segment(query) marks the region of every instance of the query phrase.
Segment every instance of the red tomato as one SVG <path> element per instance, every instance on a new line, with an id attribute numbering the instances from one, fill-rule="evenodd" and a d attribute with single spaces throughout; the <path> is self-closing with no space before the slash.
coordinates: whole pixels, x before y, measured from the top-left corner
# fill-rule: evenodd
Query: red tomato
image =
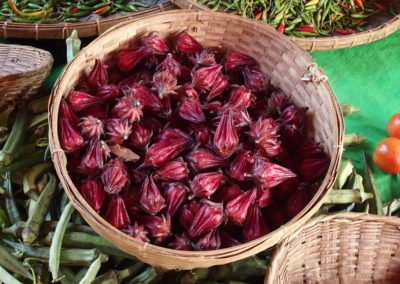
<path id="1" fill-rule="evenodd" d="M 387 126 L 387 132 L 390 137 L 394 137 L 400 139 L 400 113 L 393 115 L 389 120 Z"/>
<path id="2" fill-rule="evenodd" d="M 373 159 L 374 163 L 383 171 L 387 173 L 392 174 L 400 173 L 400 139 L 394 138 L 386 138 L 381 141 L 376 148 L 374 152 Z"/>

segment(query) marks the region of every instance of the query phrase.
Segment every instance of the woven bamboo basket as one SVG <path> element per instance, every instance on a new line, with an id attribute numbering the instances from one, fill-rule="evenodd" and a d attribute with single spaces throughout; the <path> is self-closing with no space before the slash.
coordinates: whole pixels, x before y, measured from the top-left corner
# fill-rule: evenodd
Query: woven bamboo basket
<path id="1" fill-rule="evenodd" d="M 53 58 L 51 54 L 44 50 L 28 46 L 5 44 L 0 44 L 0 107 L 8 102 L 24 98 L 28 98 L 36 94 L 38 89 L 49 74 L 53 63 Z"/>
<path id="2" fill-rule="evenodd" d="M 336 99 L 322 71 L 318 70 L 307 53 L 270 27 L 243 18 L 222 13 L 174 11 L 132 22 L 127 22 L 111 29 L 98 38 L 77 55 L 64 71 L 53 88 L 49 107 L 50 145 L 53 159 L 57 173 L 72 203 L 92 227 L 102 236 L 112 241 L 127 253 L 134 255 L 143 261 L 152 265 L 169 269 L 190 269 L 224 264 L 248 257 L 274 245 L 287 235 L 293 232 L 315 213 L 335 179 L 341 155 L 343 132 L 343 118 Z M 116 229 L 109 224 L 91 208 L 76 188 L 68 174 L 66 166 L 67 162 L 66 157 L 60 145 L 57 128 L 59 107 L 61 98 L 67 96 L 82 75 L 87 74 L 93 66 L 95 58 L 99 58 L 107 64 L 112 65 L 111 59 L 117 51 L 134 43 L 145 33 L 157 31 L 161 37 L 168 37 L 185 30 L 207 47 L 236 50 L 257 58 L 264 73 L 271 77 L 272 84 L 281 88 L 297 105 L 309 106 L 316 140 L 320 142 L 331 157 L 331 163 L 328 172 L 316 194 L 304 210 L 284 226 L 256 240 L 231 248 L 200 252 L 174 250 L 153 245 L 136 240 Z"/>
<path id="3" fill-rule="evenodd" d="M 277 246 L 267 271 L 265 283 L 269 284 L 288 283 L 400 283 L 400 219 L 396 217 L 384 217 L 360 213 L 345 213 L 336 215 L 318 217 L 306 223 L 297 233 L 293 234 Z"/>
<path id="4" fill-rule="evenodd" d="M 400 27 L 400 15 L 390 16 L 386 13 L 377 13 L 377 14 L 369 18 L 365 31 L 347 35 L 323 37 L 311 37 L 303 38 L 290 36 L 291 41 L 292 40 L 305 50 L 309 51 L 320 50 L 330 50 L 342 48 L 349 48 L 355 46 L 369 43 L 386 37 L 398 30 Z M 198 11 L 211 11 L 211 9 L 206 6 L 199 3 L 195 0 L 172 0 L 170 1 L 182 9 L 186 9 Z M 400 11 L 400 0 L 381 0 L 376 2 L 381 2 L 386 5 L 393 5 L 396 11 Z"/>
<path id="5" fill-rule="evenodd" d="M 16 23 L 10 20 L 0 21 L 0 38 L 23 38 L 39 40 L 42 39 L 65 39 L 70 36 L 73 30 L 77 30 L 80 38 L 90 37 L 94 37 L 101 34 L 111 27 L 116 25 L 125 21 L 130 21 L 157 14 L 164 11 L 179 9 L 177 7 L 168 1 L 165 3 L 161 4 L 132 13 L 122 13 L 113 15 L 103 18 L 97 16 L 96 18 L 92 17 L 88 18 L 84 21 L 73 23 L 64 22 L 48 24 L 40 24 Z"/>

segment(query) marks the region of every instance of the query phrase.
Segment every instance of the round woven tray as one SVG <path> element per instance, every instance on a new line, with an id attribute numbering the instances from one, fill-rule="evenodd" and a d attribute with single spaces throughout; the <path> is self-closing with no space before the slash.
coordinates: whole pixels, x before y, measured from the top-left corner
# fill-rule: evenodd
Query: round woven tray
<path id="1" fill-rule="evenodd" d="M 98 36 L 111 27 L 116 25 L 125 21 L 134 20 L 159 13 L 165 11 L 179 9 L 168 1 L 166 3 L 157 5 L 153 7 L 144 9 L 137 12 L 127 14 L 127 13 L 111 15 L 104 18 L 98 17 L 94 19 L 90 18 L 84 21 L 73 23 L 68 23 L 64 22 L 51 24 L 39 24 L 17 23 L 13 22 L 10 20 L 0 21 L 0 37 L 7 38 L 23 38 L 39 40 L 40 39 L 66 39 L 75 28 L 77 30 L 80 38 L 91 37 Z"/>
<path id="2" fill-rule="evenodd" d="M 398 30 L 400 27 L 400 15 L 395 16 L 390 16 L 386 13 L 378 13 L 368 19 L 368 24 L 365 28 L 365 31 L 347 35 L 323 37 L 308 37 L 304 38 L 294 37 L 289 37 L 292 40 L 305 50 L 309 51 L 320 50 L 329 50 L 341 48 L 347 48 L 372 42 L 386 37 Z M 206 6 L 199 3 L 195 0 L 169 0 L 182 9 L 186 9 L 200 11 L 211 11 L 211 9 Z M 381 0 L 381 2 L 386 5 L 393 5 L 396 9 L 396 11 L 400 11 L 400 0 Z"/>
<path id="3" fill-rule="evenodd" d="M 286 283 L 390 283 L 400 283 L 400 219 L 396 217 L 384 217 L 362 213 L 345 213 L 336 215 L 317 217 L 306 223 L 297 233 L 293 234 L 277 246 L 267 271 L 265 283 L 269 284 Z"/>
<path id="4" fill-rule="evenodd" d="M 53 58 L 51 54 L 44 50 L 28 46 L 5 44 L 0 44 L 0 106 L 1 106 L 10 101 L 17 100 L 23 98 L 27 98 L 35 95 L 37 91 L 50 72 L 53 62 Z"/>
<path id="5" fill-rule="evenodd" d="M 53 89 L 49 107 L 50 146 L 56 171 L 73 205 L 99 234 L 112 241 L 123 250 L 152 265 L 169 269 L 191 269 L 199 267 L 206 267 L 228 263 L 248 257 L 273 246 L 285 236 L 293 232 L 315 213 L 321 204 L 323 198 L 331 187 L 336 175 L 341 155 L 343 132 L 343 118 L 336 99 L 325 77 L 312 61 L 309 55 L 292 42 L 268 26 L 244 18 L 222 13 L 172 11 L 132 22 L 124 23 L 111 29 L 95 40 L 75 57 L 60 76 Z M 211 251 L 179 251 L 141 242 L 121 232 L 109 224 L 90 207 L 71 180 L 67 170 L 67 158 L 60 145 L 58 133 L 58 115 L 61 98 L 67 96 L 77 83 L 81 76 L 89 72 L 97 58 L 109 65 L 113 64 L 113 58 L 118 50 L 135 44 L 142 35 L 155 30 L 162 37 L 169 37 L 186 30 L 206 47 L 237 50 L 258 59 L 262 71 L 270 77 L 272 84 L 282 89 L 296 105 L 309 107 L 311 128 L 314 128 L 314 137 L 331 157 L 330 167 L 317 192 L 308 205 L 294 218 L 282 227 L 258 239 L 235 247 Z"/>

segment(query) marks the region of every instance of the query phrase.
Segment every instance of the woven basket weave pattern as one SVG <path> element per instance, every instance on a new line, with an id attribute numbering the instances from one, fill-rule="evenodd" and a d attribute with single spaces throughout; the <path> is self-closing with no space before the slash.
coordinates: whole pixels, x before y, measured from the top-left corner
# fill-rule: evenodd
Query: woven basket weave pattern
<path id="1" fill-rule="evenodd" d="M 336 175 L 338 164 L 340 160 L 343 131 L 343 118 L 333 93 L 327 82 L 317 83 L 319 74 L 309 82 L 305 82 L 301 79 L 313 64 L 309 55 L 278 33 L 265 25 L 239 17 L 220 13 L 173 11 L 133 22 L 121 24 L 109 30 L 78 54 L 65 70 L 54 87 L 50 104 L 50 143 L 56 170 L 74 205 L 88 222 L 98 233 L 117 244 L 123 250 L 150 264 L 169 269 L 188 269 L 223 264 L 248 257 L 274 245 L 286 235 L 294 231 L 309 218 L 310 218 L 320 205 L 322 197 L 327 193 Z M 103 62 L 110 64 L 117 51 L 133 44 L 144 34 L 155 31 L 162 37 L 169 37 L 186 30 L 205 46 L 239 51 L 254 57 L 259 61 L 262 71 L 270 76 L 273 84 L 282 88 L 297 105 L 309 107 L 313 118 L 312 123 L 315 129 L 315 139 L 321 143 L 332 159 L 327 175 L 313 199 L 302 212 L 283 227 L 259 239 L 235 247 L 213 251 L 193 252 L 177 251 L 138 241 L 122 233 L 110 225 L 94 211 L 90 207 L 73 184 L 66 169 L 66 156 L 60 148 L 57 129 L 59 104 L 62 96 L 66 97 L 82 75 L 87 74 L 92 67 L 96 58 L 100 58 Z"/>
<path id="2" fill-rule="evenodd" d="M 38 89 L 49 74 L 53 63 L 53 58 L 49 52 L 39 49 L 27 46 L 3 44 L 0 44 L 0 105 L 2 105 L 8 101 L 16 100 L 23 97 L 28 98 L 36 94 Z"/>
<path id="3" fill-rule="evenodd" d="M 395 217 L 383 217 L 359 213 L 346 213 L 337 215 L 318 217 L 308 222 L 296 233 L 286 239 L 277 247 L 268 269 L 265 283 L 271 284 L 282 283 L 367 283 L 400 283 L 400 219 Z"/>

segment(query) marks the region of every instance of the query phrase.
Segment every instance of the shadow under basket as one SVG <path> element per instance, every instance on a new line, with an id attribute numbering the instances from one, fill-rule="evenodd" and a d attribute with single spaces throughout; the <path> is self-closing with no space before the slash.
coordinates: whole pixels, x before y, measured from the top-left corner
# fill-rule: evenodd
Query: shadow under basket
<path id="1" fill-rule="evenodd" d="M 396 217 L 384 217 L 360 213 L 344 213 L 335 215 L 317 217 L 308 222 L 296 233 L 292 235 L 279 244 L 275 251 L 267 271 L 265 284 L 289 283 L 400 283 L 400 219 Z"/>
<path id="2" fill-rule="evenodd" d="M 78 54 L 64 71 L 53 88 L 49 109 L 50 143 L 53 159 L 58 175 L 72 203 L 94 230 L 107 239 L 113 242 L 124 251 L 151 265 L 168 269 L 190 269 L 225 264 L 251 256 L 275 245 L 286 236 L 294 232 L 312 216 L 320 206 L 323 198 L 331 187 L 336 175 L 341 156 L 343 132 L 343 117 L 336 99 L 324 75 L 315 65 L 309 55 L 292 42 L 271 28 L 244 18 L 221 13 L 174 11 L 164 13 L 133 22 L 127 22 L 113 28 L 98 38 Z M 257 59 L 262 72 L 270 78 L 273 85 L 282 89 L 289 97 L 291 101 L 299 106 L 308 107 L 311 120 L 309 125 L 314 131 L 314 139 L 319 142 L 331 159 L 328 171 L 314 197 L 304 209 L 284 226 L 260 238 L 234 247 L 210 251 L 181 251 L 170 249 L 139 241 L 123 233 L 109 224 L 89 206 L 72 181 L 67 171 L 67 158 L 60 145 L 58 133 L 58 115 L 61 98 L 66 97 L 78 82 L 80 78 L 90 71 L 96 58 L 112 66 L 112 60 L 118 51 L 134 44 L 146 33 L 157 32 L 162 38 L 169 38 L 185 30 L 197 39 L 203 46 L 225 50 L 229 49 L 244 53 Z"/>

